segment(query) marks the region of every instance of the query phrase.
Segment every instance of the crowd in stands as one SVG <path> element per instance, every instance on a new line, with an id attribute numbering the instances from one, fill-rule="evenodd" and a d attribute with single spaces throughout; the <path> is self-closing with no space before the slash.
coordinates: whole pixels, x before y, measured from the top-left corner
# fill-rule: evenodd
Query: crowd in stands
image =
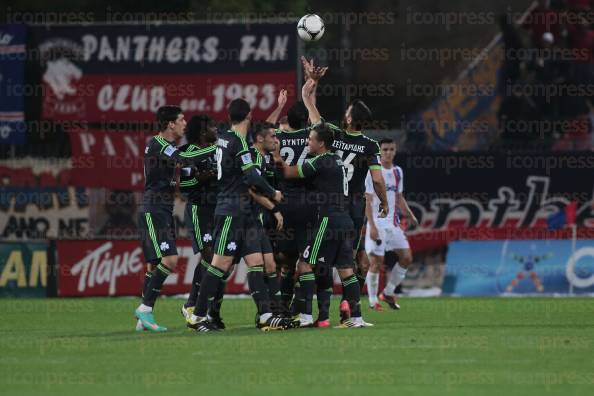
<path id="1" fill-rule="evenodd" d="M 594 0 L 545 0 L 539 2 L 520 24 L 503 15 L 500 22 L 505 48 L 505 58 L 500 92 L 503 96 L 498 116 L 501 134 L 497 145 L 504 149 L 550 150 L 557 151 L 574 150 L 581 151 L 594 149 L 594 106 L 592 101 L 594 94 Z"/>

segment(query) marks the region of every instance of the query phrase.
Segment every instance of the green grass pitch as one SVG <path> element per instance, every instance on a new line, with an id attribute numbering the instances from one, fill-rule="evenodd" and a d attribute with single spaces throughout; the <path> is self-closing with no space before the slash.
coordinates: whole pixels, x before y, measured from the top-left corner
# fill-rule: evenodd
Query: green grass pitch
<path id="1" fill-rule="evenodd" d="M 383 395 L 590 395 L 594 393 L 594 304 L 591 299 L 526 298 L 522 299 L 457 299 L 451 298 L 401 299 L 402 311 L 369 312 L 364 301 L 364 317 L 377 326 L 364 329 L 308 329 L 263 333 L 252 327 L 254 310 L 251 300 L 225 300 L 223 314 L 229 330 L 214 334 L 199 334 L 186 330 L 179 311 L 181 299 L 161 299 L 157 304 L 156 319 L 171 330 L 165 334 L 135 333 L 132 313 L 139 300 L 122 298 L 95 299 L 0 299 L 0 395 L 6 395 L 277 395 L 344 395 L 348 394 Z M 332 320 L 336 324 L 337 300 L 332 301 Z"/>

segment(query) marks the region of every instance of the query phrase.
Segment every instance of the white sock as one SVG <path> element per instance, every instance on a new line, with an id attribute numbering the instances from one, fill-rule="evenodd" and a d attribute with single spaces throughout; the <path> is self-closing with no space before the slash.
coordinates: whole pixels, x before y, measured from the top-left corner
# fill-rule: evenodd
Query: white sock
<path id="1" fill-rule="evenodd" d="M 369 306 L 373 306 L 378 303 L 378 299 L 377 299 L 379 279 L 379 274 L 368 271 L 366 278 L 366 282 L 368 290 L 369 300 Z"/>
<path id="2" fill-rule="evenodd" d="M 143 312 L 152 312 L 153 308 L 144 304 L 142 304 L 138 307 L 138 311 Z"/>
<path id="3" fill-rule="evenodd" d="M 272 315 L 272 313 L 265 313 L 261 315 L 259 320 L 260 320 L 261 324 L 262 323 L 266 322 Z"/>
<path id="4" fill-rule="evenodd" d="M 351 321 L 358 324 L 362 324 L 363 322 L 363 321 L 362 317 L 351 317 Z"/>
<path id="5" fill-rule="evenodd" d="M 311 315 L 300 313 L 300 321 L 305 322 L 313 322 L 313 316 Z"/>
<path id="6" fill-rule="evenodd" d="M 393 269 L 390 275 L 388 282 L 385 287 L 383 292 L 385 295 L 392 296 L 394 295 L 394 291 L 398 285 L 402 282 L 406 275 L 407 269 L 403 268 L 398 264 L 396 264 Z"/>

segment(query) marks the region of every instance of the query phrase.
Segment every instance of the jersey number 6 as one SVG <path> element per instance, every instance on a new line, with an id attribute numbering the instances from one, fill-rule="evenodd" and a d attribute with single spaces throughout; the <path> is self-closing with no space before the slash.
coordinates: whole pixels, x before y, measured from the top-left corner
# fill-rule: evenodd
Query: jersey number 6
<path id="1" fill-rule="evenodd" d="M 349 153 L 345 159 L 344 152 L 341 150 L 336 150 L 336 154 L 340 157 L 343 163 L 343 165 L 347 170 L 347 181 L 350 181 L 352 179 L 354 171 L 354 164 L 352 164 L 353 159 L 356 157 L 356 153 Z"/>

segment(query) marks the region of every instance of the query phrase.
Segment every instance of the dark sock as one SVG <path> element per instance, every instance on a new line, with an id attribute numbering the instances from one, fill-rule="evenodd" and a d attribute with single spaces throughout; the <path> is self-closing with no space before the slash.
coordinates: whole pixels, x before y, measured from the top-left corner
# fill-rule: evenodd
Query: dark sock
<path id="1" fill-rule="evenodd" d="M 270 312 L 270 301 L 268 297 L 268 291 L 264 279 L 264 274 L 263 276 L 264 269 L 263 265 L 257 265 L 259 266 L 248 267 L 247 272 L 247 276 L 249 288 L 257 308 L 258 315 L 262 315 Z"/>
<path id="2" fill-rule="evenodd" d="M 290 312 L 290 306 L 293 299 L 294 291 L 295 293 L 295 288 L 294 271 L 286 272 L 281 272 L 280 286 L 281 296 L 281 301 L 284 312 Z"/>
<path id="3" fill-rule="evenodd" d="M 303 309 L 300 313 L 311 315 L 313 310 L 312 304 L 315 285 L 315 277 L 313 272 L 304 272 L 299 277 L 300 286 L 302 290 L 302 294 L 304 299 Z"/>
<path id="4" fill-rule="evenodd" d="M 153 307 L 157 298 L 160 294 L 161 288 L 168 275 L 171 273 L 171 269 L 159 262 L 156 269 L 153 273 L 148 284 L 143 297 L 143 304 L 148 306 Z"/>
<path id="5" fill-rule="evenodd" d="M 194 311 L 194 315 L 202 317 L 206 316 L 208 308 L 208 302 L 214 300 L 218 289 L 224 275 L 222 271 L 214 266 L 210 265 L 208 269 L 204 273 L 202 278 L 201 285 L 196 302 L 196 305 Z"/>
<path id="6" fill-rule="evenodd" d="M 292 316 L 294 316 L 298 314 L 304 310 L 304 306 L 305 300 L 303 293 L 303 290 L 299 281 L 298 279 L 296 283 L 295 281 L 294 294 L 294 298 L 292 302 L 291 310 L 290 311 Z"/>
<path id="7" fill-rule="evenodd" d="M 185 305 L 187 307 L 196 306 L 196 301 L 199 291 L 200 286 L 204 271 L 208 268 L 209 264 L 205 260 L 201 260 L 199 264 L 196 267 L 194 271 L 191 290 L 190 291 L 188 299 Z"/>
<path id="8" fill-rule="evenodd" d="M 365 285 L 366 278 L 367 277 L 360 273 L 358 273 L 356 274 L 360 289 L 360 295 L 362 295 L 362 292 Z"/>
<path id="9" fill-rule="evenodd" d="M 317 300 L 319 313 L 318 314 L 318 320 L 321 321 L 328 320 L 329 318 L 330 303 L 331 297 L 333 290 L 333 283 L 332 274 L 324 273 L 317 276 L 316 277 Z"/>
<path id="10" fill-rule="evenodd" d="M 267 273 L 265 276 L 266 283 L 268 288 L 269 296 L 272 312 L 276 314 L 280 313 L 282 311 L 281 304 L 281 300 L 280 285 L 278 277 L 276 271 L 271 273 Z"/>
<path id="11" fill-rule="evenodd" d="M 223 300 L 228 278 L 230 277 L 232 271 L 228 271 L 230 272 L 225 273 L 221 279 L 219 286 L 215 295 L 215 299 L 209 305 L 209 315 L 212 317 L 220 317 L 220 313 Z"/>
<path id="12" fill-rule="evenodd" d="M 143 282 L 143 287 L 141 296 L 144 298 L 145 294 L 147 293 L 147 289 L 150 283 L 150 281 L 152 277 L 153 272 L 146 271 Z"/>
<path id="13" fill-rule="evenodd" d="M 352 317 L 361 317 L 360 302 L 360 290 L 358 282 L 356 275 L 353 274 L 342 281 L 343 288 L 343 292 L 346 298 L 349 303 L 350 308 Z"/>

